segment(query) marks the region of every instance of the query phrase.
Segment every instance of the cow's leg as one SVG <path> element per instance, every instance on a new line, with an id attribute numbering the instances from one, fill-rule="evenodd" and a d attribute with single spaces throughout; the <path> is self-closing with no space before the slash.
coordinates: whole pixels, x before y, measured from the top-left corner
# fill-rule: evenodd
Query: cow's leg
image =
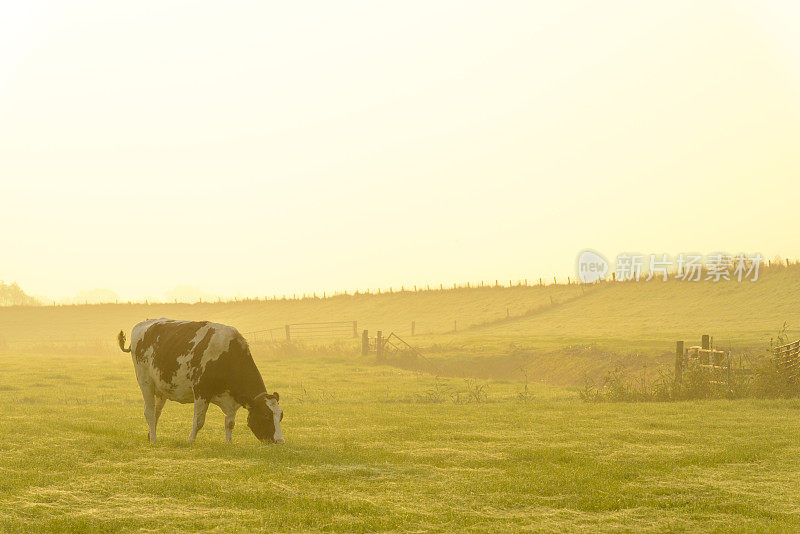
<path id="1" fill-rule="evenodd" d="M 155 394 L 151 392 L 147 393 L 143 391 L 144 401 L 144 415 L 148 425 L 149 429 L 148 437 L 150 441 L 154 443 L 157 441 L 156 434 L 156 424 L 157 418 L 155 412 Z"/>
<path id="2" fill-rule="evenodd" d="M 225 433 L 226 443 L 232 443 L 232 432 L 235 425 L 235 420 L 236 414 L 240 406 L 230 394 L 216 395 L 212 400 L 213 403 L 220 407 L 225 416 Z"/>
<path id="3" fill-rule="evenodd" d="M 166 398 L 163 396 L 156 393 L 154 401 L 155 421 L 156 426 L 159 419 L 163 408 L 166 402 Z"/>
<path id="4" fill-rule="evenodd" d="M 155 388 L 152 381 L 144 369 L 137 366 L 135 369 L 137 378 L 143 398 L 144 404 L 144 416 L 147 422 L 149 428 L 148 439 L 152 442 L 156 442 L 156 422 L 157 418 L 156 413 Z"/>
<path id="5" fill-rule="evenodd" d="M 196 398 L 194 404 L 194 408 L 193 427 L 189 439 L 190 442 L 194 441 L 199 430 L 203 427 L 207 410 L 209 405 L 209 401 L 202 398 Z"/>
<path id="6" fill-rule="evenodd" d="M 236 411 L 234 411 L 229 414 L 227 412 L 225 415 L 225 431 L 226 443 L 232 443 L 232 431 L 235 425 L 235 421 Z"/>

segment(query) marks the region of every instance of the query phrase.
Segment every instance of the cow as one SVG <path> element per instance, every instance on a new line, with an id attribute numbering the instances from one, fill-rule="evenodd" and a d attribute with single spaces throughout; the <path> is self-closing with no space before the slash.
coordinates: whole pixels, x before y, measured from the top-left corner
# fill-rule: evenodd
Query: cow
<path id="1" fill-rule="evenodd" d="M 193 426 L 189 438 L 193 442 L 205 421 L 206 412 L 210 403 L 219 406 L 225 415 L 226 442 L 231 443 L 236 413 L 243 405 L 248 411 L 247 425 L 261 442 L 284 444 L 280 423 L 283 417 L 277 392 L 267 393 L 262 377 L 253 359 L 247 343 L 241 334 L 233 327 L 206 321 L 183 321 L 161 318 L 138 323 L 132 329 L 130 346 L 125 349 L 125 333 L 121 330 L 117 339 L 121 350 L 131 353 L 136 377 L 144 399 L 144 415 L 149 427 L 149 440 L 156 443 L 156 426 L 163 407 L 167 400 L 194 404 Z"/>

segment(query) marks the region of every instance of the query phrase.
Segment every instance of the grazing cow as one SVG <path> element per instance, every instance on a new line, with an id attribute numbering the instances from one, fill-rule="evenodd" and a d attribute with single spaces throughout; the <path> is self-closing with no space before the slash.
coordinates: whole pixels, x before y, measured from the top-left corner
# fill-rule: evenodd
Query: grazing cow
<path id="1" fill-rule="evenodd" d="M 194 403 L 193 427 L 189 438 L 192 442 L 203 425 L 209 402 L 218 405 L 225 414 L 226 442 L 231 442 L 236 412 L 243 405 L 248 411 L 248 425 L 256 437 L 263 442 L 284 444 L 279 421 L 283 418 L 278 392 L 269 395 L 245 340 L 235 328 L 217 323 L 180 321 L 161 318 L 137 323 L 132 331 L 130 348 L 125 348 L 125 334 L 121 331 L 118 336 L 119 347 L 125 352 L 131 352 L 136 376 L 144 399 L 144 413 L 149 429 L 149 440 L 156 442 L 156 424 L 167 399 L 183 403 Z"/>

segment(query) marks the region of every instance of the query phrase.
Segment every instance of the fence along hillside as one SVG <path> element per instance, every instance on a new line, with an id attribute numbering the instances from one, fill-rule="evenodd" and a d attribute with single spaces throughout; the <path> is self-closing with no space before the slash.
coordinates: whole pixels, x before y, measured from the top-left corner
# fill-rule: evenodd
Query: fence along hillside
<path id="1" fill-rule="evenodd" d="M 359 320 L 358 329 L 382 329 L 410 335 L 412 321 L 416 326 L 416 335 L 452 332 L 455 323 L 459 329 L 526 313 L 534 309 L 581 295 L 584 290 L 577 284 L 559 284 L 543 286 L 514 285 L 510 287 L 459 287 L 455 289 L 421 289 L 364 294 L 339 295 L 327 298 L 311 297 L 296 299 L 258 300 L 212 303 L 129 303 L 89 305 L 0 307 L 0 346 L 17 343 L 79 342 L 113 340 L 121 328 L 129 333 L 133 325 L 145 319 L 163 317 L 190 320 L 209 320 L 235 326 L 242 332 L 284 328 L 286 324 L 319 323 Z"/>

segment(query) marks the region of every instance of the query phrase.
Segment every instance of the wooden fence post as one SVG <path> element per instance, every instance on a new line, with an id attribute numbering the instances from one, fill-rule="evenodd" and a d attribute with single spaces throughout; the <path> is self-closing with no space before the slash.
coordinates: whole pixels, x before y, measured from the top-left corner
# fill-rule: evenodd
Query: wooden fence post
<path id="1" fill-rule="evenodd" d="M 675 368 L 674 377 L 675 385 L 680 385 L 682 381 L 682 370 L 684 350 L 684 341 L 676 341 L 675 364 Z"/>
<path id="2" fill-rule="evenodd" d="M 362 341 L 361 352 L 362 356 L 366 356 L 368 354 L 369 344 L 368 330 L 363 330 L 362 335 Z"/>
<path id="3" fill-rule="evenodd" d="M 380 362 L 383 358 L 383 350 L 382 331 L 378 330 L 376 334 L 376 350 L 377 358 Z"/>
<path id="4" fill-rule="evenodd" d="M 358 337 L 357 328 L 357 321 L 354 320 L 353 323 L 353 338 L 357 338 Z"/>
<path id="5" fill-rule="evenodd" d="M 701 348 L 706 350 L 710 348 L 710 336 L 707 334 L 703 334 L 701 340 Z"/>
<path id="6" fill-rule="evenodd" d="M 290 326 L 291 325 L 287 324 L 285 326 L 285 334 L 286 340 L 287 342 L 291 341 Z"/>
<path id="7" fill-rule="evenodd" d="M 415 321 L 412 321 L 411 324 L 411 336 L 414 336 L 415 334 Z"/>

